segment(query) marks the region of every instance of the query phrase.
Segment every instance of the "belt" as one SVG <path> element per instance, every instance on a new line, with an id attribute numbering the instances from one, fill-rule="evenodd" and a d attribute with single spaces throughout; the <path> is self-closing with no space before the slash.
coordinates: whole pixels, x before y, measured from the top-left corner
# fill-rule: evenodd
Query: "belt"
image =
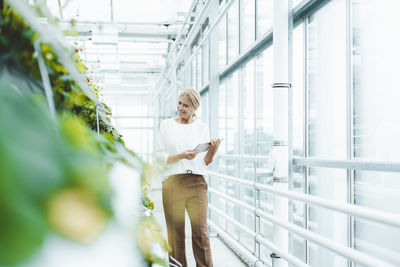
<path id="1" fill-rule="evenodd" d="M 192 170 L 186 170 L 186 174 L 192 174 Z"/>

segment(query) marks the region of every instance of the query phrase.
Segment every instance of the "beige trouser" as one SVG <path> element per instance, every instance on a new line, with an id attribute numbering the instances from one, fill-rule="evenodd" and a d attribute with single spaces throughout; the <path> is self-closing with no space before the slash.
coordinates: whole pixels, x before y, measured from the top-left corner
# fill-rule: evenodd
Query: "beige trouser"
<path id="1" fill-rule="evenodd" d="M 197 267 L 213 267 L 209 240 L 207 228 L 207 209 L 208 203 L 207 188 L 207 184 L 203 176 L 191 174 L 178 174 L 170 176 L 163 182 L 162 189 L 164 212 L 168 234 L 168 242 L 172 249 L 171 256 L 180 262 L 183 267 L 188 267 L 185 251 L 185 208 L 187 211 L 190 219 L 192 232 L 192 245 Z M 170 263 L 174 263 L 171 259 Z"/>

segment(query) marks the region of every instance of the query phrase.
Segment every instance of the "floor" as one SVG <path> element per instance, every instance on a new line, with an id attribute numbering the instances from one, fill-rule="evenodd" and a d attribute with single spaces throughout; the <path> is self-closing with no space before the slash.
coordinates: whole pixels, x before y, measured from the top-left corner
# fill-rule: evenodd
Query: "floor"
<path id="1" fill-rule="evenodd" d="M 216 234 L 210 232 L 210 241 L 213 261 L 214 267 L 243 267 L 247 266 L 220 240 Z M 162 198 L 161 189 L 154 189 L 150 195 L 151 198 L 154 202 L 155 206 L 154 211 L 154 215 L 160 224 L 163 229 L 163 234 L 167 237 L 164 214 L 163 215 Z M 186 223 L 185 227 L 186 235 L 186 251 L 188 262 L 188 267 L 195 267 L 196 265 L 194 257 L 192 252 L 190 223 L 188 215 L 186 213 Z"/>

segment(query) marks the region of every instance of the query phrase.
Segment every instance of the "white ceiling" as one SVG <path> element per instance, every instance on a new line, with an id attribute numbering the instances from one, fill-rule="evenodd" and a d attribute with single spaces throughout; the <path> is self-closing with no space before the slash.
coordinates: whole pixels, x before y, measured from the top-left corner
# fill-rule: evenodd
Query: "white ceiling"
<path id="1" fill-rule="evenodd" d="M 189 8 L 192 1 L 190 0 L 47 0 L 48 7 L 54 16 L 67 21 L 73 19 L 79 21 L 132 22 L 172 22 L 179 21 L 183 22 L 185 14 Z"/>
<path id="2" fill-rule="evenodd" d="M 59 19 L 61 28 L 65 31 L 71 31 L 67 39 L 77 47 L 81 49 L 80 55 L 89 69 L 92 76 L 103 89 L 104 95 L 117 94 L 128 94 L 137 93 L 144 94 L 153 90 L 155 82 L 164 66 L 170 48 L 183 24 L 192 0 L 47 0 L 48 7 L 53 16 Z"/>

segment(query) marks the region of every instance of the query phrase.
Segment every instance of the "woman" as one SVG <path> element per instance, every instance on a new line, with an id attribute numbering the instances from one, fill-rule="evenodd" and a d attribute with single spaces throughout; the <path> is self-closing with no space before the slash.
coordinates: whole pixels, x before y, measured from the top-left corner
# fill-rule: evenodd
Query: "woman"
<path id="1" fill-rule="evenodd" d="M 212 266 L 212 262 L 209 239 L 207 229 L 207 208 L 208 204 L 207 189 L 207 184 L 204 178 L 206 174 L 206 166 L 211 163 L 220 143 L 219 139 L 209 139 L 209 131 L 207 125 L 199 120 L 194 120 L 195 112 L 200 104 L 200 95 L 195 89 L 186 89 L 179 96 L 177 108 L 178 112 L 178 118 L 164 120 L 161 124 L 159 134 L 159 147 L 157 150 L 157 159 L 166 165 L 162 191 L 164 212 L 168 234 L 168 241 L 172 249 L 171 256 L 181 263 L 184 267 L 188 266 L 185 253 L 185 208 L 187 211 L 190 219 L 192 232 L 192 245 L 197 267 Z M 207 152 L 194 151 L 194 148 L 200 143 L 209 143 L 209 148 Z"/>

